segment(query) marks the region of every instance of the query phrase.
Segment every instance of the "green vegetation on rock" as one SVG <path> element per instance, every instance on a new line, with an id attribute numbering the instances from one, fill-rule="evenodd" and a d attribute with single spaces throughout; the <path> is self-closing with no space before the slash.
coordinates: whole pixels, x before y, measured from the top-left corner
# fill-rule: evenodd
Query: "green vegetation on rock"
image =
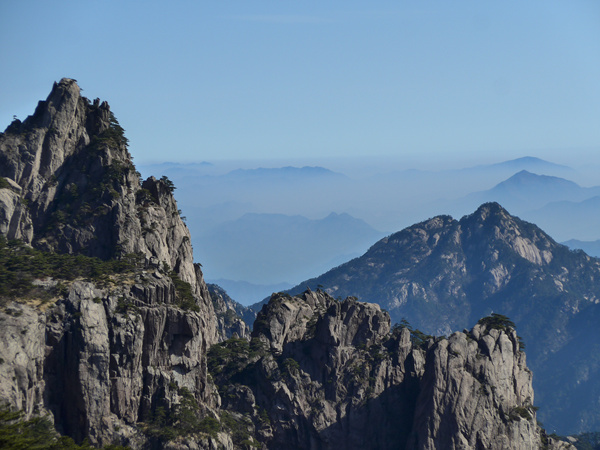
<path id="1" fill-rule="evenodd" d="M 242 370 L 251 362 L 256 360 L 266 353 L 264 346 L 259 340 L 255 338 L 250 342 L 244 339 L 236 338 L 231 338 L 223 342 L 213 345 L 210 349 L 207 356 L 208 370 L 214 379 L 220 378 L 230 379 L 234 375 Z"/>
<path id="2" fill-rule="evenodd" d="M 91 449 L 95 448 L 85 442 L 79 445 L 74 442 L 70 437 L 62 436 L 58 435 L 48 419 L 40 417 L 35 417 L 25 421 L 22 411 L 12 411 L 4 406 L 0 411 L 0 448 L 4 449 L 19 450 L 66 450 Z M 118 445 L 109 445 L 102 448 L 106 450 L 126 450 L 130 447 L 125 447 Z"/>
<path id="3" fill-rule="evenodd" d="M 189 310 L 196 312 L 200 312 L 200 309 L 196 302 L 195 298 L 192 291 L 192 287 L 190 283 L 181 280 L 175 271 L 170 271 L 169 276 L 174 284 L 177 294 L 177 303 L 182 309 Z"/>
<path id="4" fill-rule="evenodd" d="M 68 281 L 81 278 L 97 281 L 108 281 L 108 276 L 135 270 L 139 263 L 139 256 L 134 254 L 128 255 L 118 260 L 109 260 L 105 261 L 97 258 L 80 255 L 60 254 L 42 251 L 26 246 L 23 242 L 16 240 L 7 241 L 4 236 L 0 236 L 0 300 L 6 300 L 27 299 L 35 297 L 46 299 L 52 294 L 45 293 L 33 284 L 33 280 L 38 279 L 51 278 Z"/>

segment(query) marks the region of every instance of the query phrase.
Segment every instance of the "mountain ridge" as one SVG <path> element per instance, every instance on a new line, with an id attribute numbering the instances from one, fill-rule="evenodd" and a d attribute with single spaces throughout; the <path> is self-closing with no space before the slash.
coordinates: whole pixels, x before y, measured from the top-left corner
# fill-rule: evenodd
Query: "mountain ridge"
<path id="1" fill-rule="evenodd" d="M 354 296 L 378 303 L 389 312 L 394 322 L 399 323 L 404 319 L 429 334 L 448 334 L 465 328 L 481 317 L 497 311 L 512 318 L 528 344 L 530 364 L 537 376 L 534 380 L 542 408 L 540 415 L 544 423 L 565 433 L 598 427 L 600 418 L 590 410 L 592 400 L 582 401 L 588 406 L 580 410 L 562 395 L 559 402 L 547 383 L 554 385 L 551 377 L 544 375 L 552 372 L 551 364 L 569 364 L 568 360 L 581 362 L 583 349 L 573 350 L 572 343 L 575 335 L 582 337 L 583 328 L 576 326 L 582 317 L 600 308 L 600 261 L 581 252 L 574 252 L 556 242 L 536 226 L 512 216 L 497 203 L 488 203 L 481 206 L 473 213 L 457 220 L 449 216 L 438 216 L 393 234 L 377 242 L 365 254 L 312 279 L 306 281 L 287 291 L 291 294 L 320 287 L 333 296 Z M 572 393 L 580 392 L 577 373 L 564 374 L 563 388 Z M 600 345 L 598 333 L 589 323 L 586 327 L 586 342 L 594 346 Z M 599 369 L 593 359 L 582 365 L 595 373 Z"/>
<path id="2" fill-rule="evenodd" d="M 494 201 L 520 213 L 531 211 L 552 202 L 567 200 L 576 201 L 581 201 L 600 194 L 600 186 L 585 188 L 572 181 L 556 176 L 542 175 L 530 172 L 526 170 L 521 170 L 505 180 L 497 184 L 489 190 L 477 192 L 468 195 L 458 202 L 472 205 L 487 202 Z"/>

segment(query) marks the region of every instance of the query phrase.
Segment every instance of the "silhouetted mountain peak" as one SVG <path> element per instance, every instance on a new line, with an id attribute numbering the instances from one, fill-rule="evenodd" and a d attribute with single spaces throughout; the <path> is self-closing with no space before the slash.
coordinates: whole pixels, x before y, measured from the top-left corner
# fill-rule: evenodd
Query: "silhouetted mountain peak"
<path id="1" fill-rule="evenodd" d="M 571 171 L 574 170 L 567 166 L 550 162 L 540 158 L 528 156 L 518 158 L 494 164 L 488 167 L 497 168 L 526 168 L 530 170 L 548 170 Z"/>
<path id="2" fill-rule="evenodd" d="M 505 188 L 521 187 L 526 185 L 530 187 L 533 185 L 544 186 L 559 186 L 562 188 L 566 188 L 570 187 L 575 188 L 579 188 L 579 185 L 571 181 L 558 177 L 546 175 L 541 175 L 530 172 L 526 170 L 521 170 L 506 180 L 495 186 L 494 189 Z"/>
<path id="3" fill-rule="evenodd" d="M 325 177 L 329 176 L 344 177 L 344 175 L 319 166 L 304 166 L 302 167 L 286 166 L 285 167 L 267 168 L 262 167 L 254 169 L 237 169 L 230 172 L 228 176 L 242 177 L 247 178 L 254 178 L 259 179 L 285 176 L 286 177 Z"/>

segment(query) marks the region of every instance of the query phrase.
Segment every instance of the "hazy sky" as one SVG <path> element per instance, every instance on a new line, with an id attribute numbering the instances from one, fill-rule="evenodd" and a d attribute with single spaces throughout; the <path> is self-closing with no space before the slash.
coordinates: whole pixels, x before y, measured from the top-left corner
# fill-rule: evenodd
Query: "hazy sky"
<path id="1" fill-rule="evenodd" d="M 575 154 L 592 157 L 600 148 L 600 4 L 597 0 L 459 1 L 247 1 L 125 1 L 121 0 L 33 1 L 1 1 L 0 6 L 0 128 L 4 129 L 15 115 L 21 119 L 32 113 L 38 100 L 46 98 L 54 82 L 64 76 L 77 79 L 87 97 L 107 100 L 130 138 L 130 149 L 137 162 L 253 158 L 375 155 L 447 159 L 458 154 L 482 158 L 500 154 L 510 157 L 528 154 L 555 160 Z"/>

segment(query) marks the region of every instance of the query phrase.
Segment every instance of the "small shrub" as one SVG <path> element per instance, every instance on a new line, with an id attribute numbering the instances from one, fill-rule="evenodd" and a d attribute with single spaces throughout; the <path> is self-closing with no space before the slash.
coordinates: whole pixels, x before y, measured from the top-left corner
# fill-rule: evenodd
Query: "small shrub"
<path id="1" fill-rule="evenodd" d="M 504 331 L 513 330 L 517 327 L 515 325 L 508 317 L 501 314 L 492 313 L 491 315 L 480 319 L 477 324 L 484 325 L 489 329 L 496 329 Z"/>
<path id="2" fill-rule="evenodd" d="M 522 418 L 526 420 L 532 420 L 533 417 L 532 417 L 531 413 L 527 407 L 518 406 L 516 407 L 515 407 L 510 411 L 509 418 L 514 421 L 519 420 Z"/>
<path id="3" fill-rule="evenodd" d="M 220 431 L 221 427 L 220 422 L 216 419 L 212 417 L 207 416 L 199 422 L 198 427 L 198 431 L 208 434 L 213 437 L 216 437 L 216 434 Z"/>
<path id="4" fill-rule="evenodd" d="M 292 358 L 286 358 L 283 362 L 283 367 L 285 371 L 286 372 L 291 375 L 293 375 L 298 374 L 300 370 L 300 366 L 298 362 Z"/>
<path id="5" fill-rule="evenodd" d="M 185 310 L 190 310 L 199 313 L 200 309 L 193 294 L 191 284 L 182 280 L 179 277 L 175 271 L 170 271 L 169 276 L 174 284 L 177 295 L 177 305 Z"/>
<path id="6" fill-rule="evenodd" d="M 170 193 L 173 193 L 176 188 L 173 182 L 165 175 L 160 178 L 160 181 L 164 183 L 165 187 L 166 186 Z"/>
<path id="7" fill-rule="evenodd" d="M 221 418 L 222 428 L 229 431 L 232 437 L 233 443 L 239 446 L 241 446 L 243 442 L 254 442 L 247 428 L 253 424 L 250 419 L 246 417 L 237 417 L 227 412 L 221 412 Z"/>

